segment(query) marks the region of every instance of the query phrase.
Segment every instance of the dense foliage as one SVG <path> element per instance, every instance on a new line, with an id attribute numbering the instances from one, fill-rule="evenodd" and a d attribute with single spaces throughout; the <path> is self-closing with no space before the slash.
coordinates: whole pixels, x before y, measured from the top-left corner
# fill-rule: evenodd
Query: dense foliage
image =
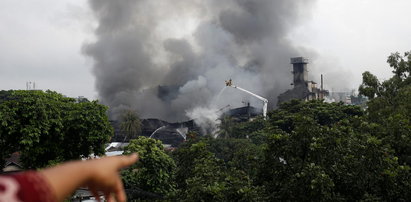
<path id="1" fill-rule="evenodd" d="M 177 164 L 176 177 L 178 200 L 189 201 L 343 201 L 387 201 L 398 200 L 407 201 L 411 198 L 410 167 L 399 162 L 391 146 L 375 135 L 378 129 L 375 123 L 369 122 L 365 112 L 360 107 L 345 105 L 341 103 L 325 103 L 321 101 L 311 101 L 307 102 L 295 100 L 281 105 L 279 109 L 269 113 L 270 119 L 263 124 L 261 119 L 250 122 L 233 125 L 232 131 L 236 131 L 240 128 L 249 132 L 249 137 L 260 137 L 244 139 L 222 137 L 217 139 L 205 138 L 189 141 L 172 154 Z M 237 136 L 230 133 L 230 137 Z"/>
<path id="2" fill-rule="evenodd" d="M 121 173 L 130 198 L 134 200 L 205 201 L 411 201 L 411 55 L 394 53 L 388 59 L 388 63 L 393 69 L 394 77 L 382 82 L 369 72 L 365 72 L 359 92 L 370 99 L 365 108 L 337 103 L 326 103 L 320 100 L 306 101 L 294 100 L 280 105 L 279 109 L 269 112 L 269 119 L 257 118 L 250 122 L 236 123 L 229 117 L 222 117 L 217 138 L 201 137 L 193 133 L 187 134 L 188 140 L 174 151 L 165 152 L 160 141 L 144 137 L 131 140 L 124 153 L 138 152 L 141 160 Z M 101 152 L 101 143 L 106 140 L 111 130 L 106 123 L 105 108 L 94 102 L 74 103 L 73 100 L 52 92 L 20 91 L 9 92 L 3 91 L 0 95 L 0 128 L 2 157 L 14 151 L 22 151 L 26 165 L 42 166 L 57 161 L 75 158 L 82 155 Z M 124 129 L 132 138 L 140 129 L 139 123 L 134 116 L 128 116 Z"/>
<path id="3" fill-rule="evenodd" d="M 343 201 L 356 201 L 368 199 L 378 200 L 409 199 L 408 191 L 409 167 L 398 164 L 398 159 L 388 145 L 374 135 L 374 124 L 367 122 L 363 112 L 359 107 L 343 105 L 342 103 L 324 103 L 320 101 L 303 102 L 298 100 L 282 105 L 280 109 L 270 113 L 270 127 L 265 128 L 261 131 L 262 135 L 266 135 L 267 139 L 264 151 L 265 158 L 260 169 L 258 184 L 264 185 L 268 199 L 278 201 L 290 200 L 295 201 L 328 201 L 332 200 Z"/>
<path id="4" fill-rule="evenodd" d="M 398 156 L 401 163 L 406 163 L 407 165 L 411 165 L 411 84 L 411 56 L 409 52 L 406 52 L 403 57 L 399 53 L 395 53 L 388 57 L 387 61 L 393 69 L 393 77 L 385 81 L 381 82 L 373 75 L 369 72 L 365 72 L 363 75 L 363 83 L 359 89 L 360 93 L 369 97 L 372 98 L 368 103 L 367 117 L 370 122 L 375 123 L 376 129 L 375 135 L 383 140 L 387 144 L 391 145 L 395 152 L 395 155 Z"/>
<path id="5" fill-rule="evenodd" d="M 5 158 L 13 152 L 21 152 L 20 160 L 26 168 L 38 168 L 64 161 L 86 157 L 93 153 L 100 154 L 104 154 L 104 145 L 109 139 L 112 134 L 112 128 L 109 123 L 106 113 L 107 108 L 95 101 L 91 102 L 86 101 L 79 103 L 72 98 L 68 98 L 55 92 L 31 91 L 17 90 L 19 91 L 3 91 L 0 95 L 2 96 L 0 102 L 0 137 L 1 159 Z"/>
<path id="6" fill-rule="evenodd" d="M 249 174 L 245 172 L 253 169 L 239 169 L 234 165 L 230 165 L 229 162 L 240 163 L 236 161 L 242 154 L 234 153 L 239 147 L 221 148 L 225 144 L 214 145 L 219 142 L 211 139 L 205 139 L 198 142 L 191 142 L 185 145 L 173 153 L 178 166 L 176 176 L 177 187 L 178 189 L 175 200 L 184 201 L 253 201 L 259 198 L 258 192 L 258 188 L 253 186 Z M 213 153 L 217 147 L 226 151 Z M 216 155 L 226 155 L 224 160 L 215 156 Z M 248 156 L 254 156 L 253 153 Z M 228 144 L 230 141 L 226 141 Z"/>
<path id="7" fill-rule="evenodd" d="M 165 152 L 163 146 L 159 140 L 158 140 L 141 136 L 136 139 L 131 140 L 129 144 L 125 148 L 124 154 L 128 154 L 138 152 L 139 156 L 139 161 L 132 166 L 122 172 L 125 188 L 135 192 L 140 193 L 140 196 L 134 196 L 129 193 L 129 199 L 143 199 L 151 196 L 152 195 L 162 197 L 166 197 L 174 192 L 175 188 L 174 183 L 174 178 L 175 162 Z"/>
<path id="8" fill-rule="evenodd" d="M 127 138 L 128 139 L 134 138 L 141 134 L 141 122 L 139 117 L 138 116 L 136 111 L 130 110 L 124 110 L 120 117 L 120 122 L 121 122 L 120 126 L 121 130 L 124 134 L 124 137 L 123 142 L 125 142 Z"/>
<path id="9" fill-rule="evenodd" d="M 270 112 L 268 121 L 259 118 L 247 123 L 235 123 L 228 117 L 223 117 L 219 126 L 219 138 L 195 138 L 188 141 L 172 154 L 177 166 L 176 171 L 177 199 L 185 201 L 411 201 L 411 174 L 409 165 L 411 160 L 411 101 L 410 56 L 407 52 L 403 57 L 396 53 L 388 57 L 388 62 L 393 69 L 394 76 L 389 80 L 381 82 L 369 72 L 364 73 L 363 83 L 359 89 L 361 94 L 367 96 L 370 100 L 365 109 L 340 103 L 325 103 L 321 101 L 311 101 L 307 102 L 295 100 L 281 105 L 278 109 Z"/>

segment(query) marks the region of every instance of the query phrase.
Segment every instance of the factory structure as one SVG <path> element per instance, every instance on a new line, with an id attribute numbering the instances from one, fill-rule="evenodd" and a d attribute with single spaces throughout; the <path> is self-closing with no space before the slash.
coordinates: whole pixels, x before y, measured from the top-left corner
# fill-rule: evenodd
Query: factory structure
<path id="1" fill-rule="evenodd" d="M 293 66 L 293 83 L 291 84 L 293 88 L 286 91 L 278 96 L 278 100 L 277 105 L 294 99 L 307 100 L 323 99 L 329 95 L 329 91 L 323 88 L 323 77 L 321 74 L 321 80 L 320 87 L 318 87 L 316 82 L 308 80 L 308 71 L 307 67 L 308 63 L 308 59 L 303 57 L 295 57 L 290 59 Z"/>
<path id="2" fill-rule="evenodd" d="M 341 101 L 333 98 L 335 93 L 331 93 L 327 90 L 324 89 L 323 75 L 318 86 L 316 82 L 308 80 L 308 59 L 303 57 L 293 57 L 290 62 L 293 69 L 292 73 L 293 75 L 292 88 L 279 95 L 278 98 L 277 105 L 295 99 L 303 100 L 307 101 L 312 100 L 321 100 L 323 99 L 330 102 Z M 203 134 L 200 126 L 195 123 L 195 120 L 190 120 L 185 122 L 171 123 L 157 119 L 142 119 L 142 135 L 160 140 L 166 145 L 173 147 L 177 147 L 183 142 L 184 142 L 191 132 L 198 134 Z M 224 82 L 227 87 L 231 87 L 250 95 L 260 100 L 263 105 L 263 109 L 255 108 L 248 103 L 247 106 L 233 109 L 226 109 L 229 105 L 219 110 L 224 110 L 221 116 L 230 116 L 234 122 L 243 122 L 251 120 L 255 117 L 262 115 L 266 120 L 267 113 L 268 99 L 235 85 L 233 80 L 230 79 Z M 178 88 L 173 86 L 158 86 L 159 98 L 166 100 L 173 100 Z M 115 130 L 115 134 L 112 141 L 124 141 L 124 135 L 120 128 L 120 123 L 117 121 L 112 121 L 112 124 Z M 356 104 L 355 99 L 353 103 L 343 103 L 350 104 Z M 344 94 L 342 97 L 346 98 L 348 96 Z M 352 100 L 357 97 L 351 96 Z"/>

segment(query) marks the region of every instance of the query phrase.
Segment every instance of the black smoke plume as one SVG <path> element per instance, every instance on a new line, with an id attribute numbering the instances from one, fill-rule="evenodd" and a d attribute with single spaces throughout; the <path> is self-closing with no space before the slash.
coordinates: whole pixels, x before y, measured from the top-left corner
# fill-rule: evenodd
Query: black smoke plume
<path id="1" fill-rule="evenodd" d="M 113 116 L 120 110 L 127 108 L 136 109 L 143 118 L 159 118 L 170 121 L 182 121 L 191 118 L 198 118 L 198 113 L 207 114 L 204 109 L 212 108 L 214 111 L 227 105 L 234 106 L 241 106 L 243 101 L 250 102 L 259 108 L 262 104 L 258 100 L 234 89 L 225 89 L 223 93 L 217 97 L 223 88 L 225 80 L 232 78 L 237 85 L 268 98 L 270 106 L 276 106 L 276 97 L 289 87 L 291 79 L 289 58 L 302 54 L 287 37 L 290 31 L 306 17 L 314 0 L 183 0 L 179 1 L 165 0 L 90 0 L 89 4 L 99 25 L 95 31 L 96 41 L 84 45 L 83 52 L 95 60 L 93 71 L 96 78 L 96 87 L 102 102 L 110 106 Z"/>

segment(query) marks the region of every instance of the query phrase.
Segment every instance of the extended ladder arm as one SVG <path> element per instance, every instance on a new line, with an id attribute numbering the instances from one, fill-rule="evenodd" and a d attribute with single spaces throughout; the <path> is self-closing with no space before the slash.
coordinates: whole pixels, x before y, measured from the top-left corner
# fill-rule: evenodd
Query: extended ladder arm
<path id="1" fill-rule="evenodd" d="M 263 116 L 265 120 L 267 116 L 267 114 L 268 100 L 267 99 L 263 97 L 253 93 L 240 87 L 236 86 L 232 84 L 232 80 L 231 79 L 227 81 L 226 82 L 226 86 L 228 86 L 238 89 L 255 97 L 262 101 L 263 101 Z"/>

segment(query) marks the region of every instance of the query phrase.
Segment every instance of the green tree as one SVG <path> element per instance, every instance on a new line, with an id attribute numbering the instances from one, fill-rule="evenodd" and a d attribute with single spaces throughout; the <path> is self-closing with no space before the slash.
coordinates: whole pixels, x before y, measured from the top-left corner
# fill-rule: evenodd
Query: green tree
<path id="1" fill-rule="evenodd" d="M 71 103 L 64 109 L 63 126 L 64 139 L 63 140 L 64 145 L 62 153 L 63 159 L 75 159 L 79 156 L 86 157 L 92 154 L 101 155 L 105 153 L 103 145 L 108 142 L 109 138 L 113 135 L 113 130 L 106 115 L 107 107 L 100 104 L 96 101 L 90 101 L 92 102 Z"/>
<path id="2" fill-rule="evenodd" d="M 198 139 L 195 140 L 184 143 L 175 151 L 172 154 L 173 158 L 175 161 L 177 166 L 176 171 L 176 184 L 178 189 L 182 190 L 186 189 L 187 185 L 186 180 L 194 175 L 194 160 L 198 158 L 202 158 L 210 154 L 206 149 L 206 144 Z"/>
<path id="3" fill-rule="evenodd" d="M 228 116 L 222 116 L 224 117 L 220 118 L 220 122 L 218 125 L 218 129 L 217 133 L 219 138 L 228 138 L 232 135 L 233 131 L 233 130 L 235 123 L 232 117 Z"/>
<path id="4" fill-rule="evenodd" d="M 136 139 L 131 140 L 129 146 L 128 144 L 125 148 L 124 154 L 128 154 L 136 152 L 139 154 L 139 161 L 128 169 L 122 172 L 122 174 L 126 189 L 141 189 L 145 191 L 161 195 L 166 198 L 173 194 L 175 189 L 174 179 L 175 163 L 171 157 L 166 154 L 160 141 L 150 138 L 141 136 Z M 138 196 L 135 198 L 146 199 L 147 196 Z"/>
<path id="5" fill-rule="evenodd" d="M 207 140 L 203 140 L 192 144 L 187 145 L 181 150 L 177 150 L 176 158 L 178 167 L 177 172 L 177 176 L 182 179 L 179 179 L 178 184 L 177 200 L 182 201 L 254 201 L 258 199 L 258 189 L 252 185 L 252 182 L 246 173 L 233 167 L 226 166 L 226 164 L 223 160 L 216 158 L 214 154 L 207 149 Z"/>
<path id="6" fill-rule="evenodd" d="M 7 106 L 3 104 L 2 104 L 8 97 L 11 93 L 10 91 L 0 91 L 0 149 L 0 168 L 3 168 L 3 165 L 5 165 L 5 159 L 9 157 L 14 151 L 18 151 L 18 145 L 15 141 L 15 137 L 14 136 L 9 134 L 8 127 L 9 123 L 11 123 L 13 118 L 14 111 Z M 2 169 L 0 169 L 0 172 L 2 172 Z"/>
<path id="7" fill-rule="evenodd" d="M 380 82 L 375 76 L 368 72 L 363 73 L 363 82 L 359 89 L 360 94 L 367 96 L 371 99 L 367 104 L 367 117 L 369 122 L 374 123 L 377 128 L 375 134 L 387 144 L 391 145 L 395 151 L 396 156 L 398 156 L 401 163 L 411 165 L 411 149 L 409 146 L 411 143 L 411 92 L 411 56 L 409 52 L 407 52 L 402 56 L 398 53 L 394 53 L 389 56 L 387 60 L 394 73 L 390 79 Z"/>
<path id="8" fill-rule="evenodd" d="M 260 131 L 265 128 L 268 122 L 262 117 L 258 117 L 252 121 L 245 122 L 239 123 L 234 126 L 232 130 L 232 138 L 243 139 L 247 138 L 247 139 L 251 140 L 251 142 L 257 145 L 259 145 L 264 144 L 266 140 L 265 136 L 261 135 Z"/>
<path id="9" fill-rule="evenodd" d="M 213 153 L 217 159 L 223 160 L 226 167 L 231 168 L 242 171 L 246 175 L 251 179 L 255 179 L 257 175 L 258 168 L 261 163 L 263 159 L 262 147 L 255 144 L 249 139 L 238 139 L 231 138 L 227 139 L 209 139 L 206 141 L 207 147 L 207 151 Z"/>
<path id="10" fill-rule="evenodd" d="M 411 199 L 410 167 L 402 164 L 388 141 L 380 137 L 381 129 L 380 125 L 369 120 L 369 112 L 356 106 L 346 105 L 342 103 L 326 103 L 316 100 L 305 102 L 297 99 L 287 103 L 283 103 L 278 110 L 270 112 L 268 120 L 257 120 L 236 125 L 231 136 L 246 137 L 250 139 L 218 138 L 199 138 L 191 140 L 185 143 L 172 154 L 177 165 L 176 176 L 177 189 L 176 200 L 189 201 L 343 201 L 391 201 L 395 200 L 406 201 Z M 406 130 L 409 122 L 398 122 L 404 125 L 397 125 L 397 130 Z"/>
<path id="11" fill-rule="evenodd" d="M 120 127 L 122 132 L 125 134 L 123 142 L 125 142 L 127 138 L 130 139 L 136 137 L 141 134 L 141 122 L 136 112 L 132 110 L 125 110 L 121 115 L 120 119 L 121 123 Z"/>
<path id="12" fill-rule="evenodd" d="M 7 90 L 0 90 L 0 103 L 4 102 L 4 101 L 8 100 L 11 95 L 11 93 L 14 91 L 10 90 L 6 91 Z"/>
<path id="13" fill-rule="evenodd" d="M 381 85 L 377 77 L 368 71 L 367 71 L 362 74 L 363 83 L 360 85 L 359 90 L 360 94 L 364 95 L 371 99 L 375 97 L 377 95 L 378 97 L 381 93 Z"/>
<path id="14" fill-rule="evenodd" d="M 296 100 L 282 105 L 278 110 L 271 112 L 268 126 L 261 131 L 268 137 L 264 150 L 264 160 L 260 168 L 257 184 L 265 187 L 268 200 L 279 201 L 289 200 L 294 201 L 356 201 L 365 199 L 376 198 L 389 201 L 394 200 L 409 200 L 410 194 L 404 188 L 409 186 L 408 179 L 410 175 L 408 166 L 401 166 L 390 147 L 374 135 L 376 129 L 374 124 L 367 122 L 364 112 L 358 107 L 344 105 L 340 103 L 324 103 L 320 101 L 313 101 L 305 102 Z M 403 187 L 397 185 L 402 183 Z M 399 194 L 396 197 L 393 193 Z"/>
<path id="15" fill-rule="evenodd" d="M 184 201 L 255 201 L 259 200 L 258 189 L 252 186 L 252 181 L 241 171 L 231 168 L 224 167 L 224 163 L 211 155 L 204 158 L 196 159 L 194 163 L 194 176 L 187 179 L 187 189 L 183 190 L 179 200 Z"/>
<path id="16" fill-rule="evenodd" d="M 49 91 L 45 92 L 41 91 L 20 91 L 12 91 L 9 97 L 0 103 L 0 124 L 1 144 L 7 145 L 8 150 L 6 154 L 17 151 L 21 151 L 21 161 L 26 168 L 38 168 L 64 161 L 86 157 L 92 153 L 99 155 L 104 154 L 104 145 L 112 134 L 112 128 L 109 123 L 106 114 L 106 107 L 95 102 L 76 103 L 74 99 L 65 97 L 55 92 Z"/>

